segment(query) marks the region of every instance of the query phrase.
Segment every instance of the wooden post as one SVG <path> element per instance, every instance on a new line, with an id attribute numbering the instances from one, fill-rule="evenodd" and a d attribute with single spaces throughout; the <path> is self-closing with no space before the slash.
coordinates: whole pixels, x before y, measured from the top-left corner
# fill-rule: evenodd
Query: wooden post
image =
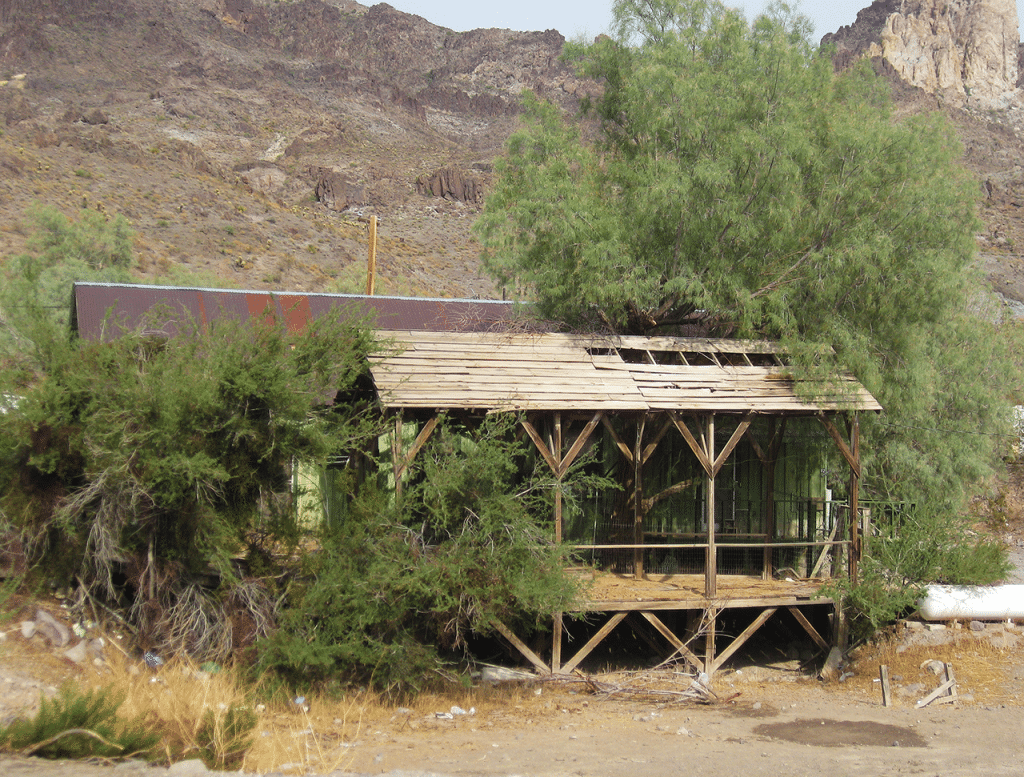
<path id="1" fill-rule="evenodd" d="M 633 455 L 634 473 L 634 573 L 635 579 L 641 580 L 644 576 L 643 545 L 644 541 L 643 532 L 643 501 L 642 480 L 643 454 L 642 441 L 645 427 L 646 415 L 640 419 L 637 426 L 635 446 Z"/>
<path id="2" fill-rule="evenodd" d="M 855 466 L 851 467 L 849 500 L 850 542 L 848 560 L 848 570 L 851 584 L 857 584 L 860 550 L 859 487 L 859 416 L 855 411 L 850 420 L 850 435 L 851 441 L 850 448 Z"/>
<path id="3" fill-rule="evenodd" d="M 889 669 L 887 665 L 880 665 L 880 679 L 883 704 L 884 707 L 888 707 L 892 706 L 890 682 L 889 673 Z"/>
<path id="4" fill-rule="evenodd" d="M 561 647 L 563 628 L 563 614 L 560 612 L 554 614 L 552 651 L 551 668 L 552 673 L 556 674 L 560 672 L 561 664 Z"/>
<path id="5" fill-rule="evenodd" d="M 561 472 L 562 452 L 563 443 L 562 438 L 562 417 L 561 412 L 556 412 L 554 418 L 554 437 L 552 448 L 555 460 L 559 463 L 559 470 L 556 474 L 555 507 L 555 543 L 561 543 L 563 535 L 563 519 L 562 486 L 563 473 Z"/>
<path id="6" fill-rule="evenodd" d="M 707 540 L 705 582 L 705 595 L 709 600 L 717 596 L 717 555 L 715 529 L 714 523 L 716 515 L 715 492 L 715 476 L 713 470 L 706 473 L 706 506 Z M 708 461 L 715 462 L 715 444 L 714 440 L 715 428 L 714 414 L 707 416 L 706 423 L 706 439 L 705 443 Z"/>
<path id="7" fill-rule="evenodd" d="M 370 296 L 374 295 L 375 285 L 376 263 L 377 223 L 377 216 L 371 215 L 369 223 L 368 258 L 368 264 L 366 290 L 366 295 Z"/>
<path id="8" fill-rule="evenodd" d="M 402 430 L 403 422 L 402 413 L 398 412 L 395 417 L 392 445 L 393 474 L 395 482 L 395 492 L 396 498 L 400 498 L 402 489 L 401 483 L 403 472 L 401 464 L 402 460 Z"/>
<path id="9" fill-rule="evenodd" d="M 715 669 L 716 649 L 715 651 L 717 611 L 714 606 L 710 605 L 705 615 L 704 619 L 706 623 L 704 653 L 705 653 L 704 664 L 704 671 L 710 676 L 714 673 Z"/>

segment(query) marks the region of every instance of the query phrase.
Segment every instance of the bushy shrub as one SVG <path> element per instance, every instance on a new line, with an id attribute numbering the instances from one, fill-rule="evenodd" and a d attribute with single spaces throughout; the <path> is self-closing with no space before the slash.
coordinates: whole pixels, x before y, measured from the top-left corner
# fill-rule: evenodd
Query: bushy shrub
<path id="1" fill-rule="evenodd" d="M 340 678 L 369 680 L 382 690 L 398 693 L 416 690 L 439 664 L 439 651 L 465 649 L 468 632 L 487 633 L 499 620 L 511 626 L 539 627 L 552 613 L 570 609 L 578 593 L 576 580 L 565 572 L 566 550 L 554 544 L 551 523 L 554 480 L 532 461 L 525 445 L 512 434 L 515 419 L 491 417 L 474 429 L 451 423 L 440 425 L 419 456 L 400 498 L 367 482 L 341 519 L 322 532 L 319 550 L 306 559 L 305 579 L 295 583 L 279 631 L 262 644 L 261 661 L 302 685 Z M 581 475 L 561 485 L 567 492 L 585 486 Z"/>
<path id="2" fill-rule="evenodd" d="M 1010 568 L 1005 548 L 996 538 L 975 531 L 967 518 L 951 515 L 945 510 L 924 505 L 912 509 L 873 516 L 873 533 L 868 542 L 869 552 L 862 561 L 857 584 L 850 586 L 847 580 L 838 579 L 828 592 L 843 597 L 850 620 L 851 636 L 857 640 L 867 638 L 881 627 L 912 611 L 929 583 L 960 585 L 982 585 L 994 583 L 1004 578 Z"/>
<path id="3" fill-rule="evenodd" d="M 41 698 L 40 712 L 32 719 L 18 719 L 5 728 L 0 728 L 0 749 L 51 758 L 82 758 L 96 756 L 108 758 L 127 758 L 147 756 L 157 744 L 159 737 L 147 730 L 140 719 L 124 722 L 118 721 L 117 712 L 124 699 L 107 688 L 83 691 L 70 684 L 65 684 L 54 699 Z"/>

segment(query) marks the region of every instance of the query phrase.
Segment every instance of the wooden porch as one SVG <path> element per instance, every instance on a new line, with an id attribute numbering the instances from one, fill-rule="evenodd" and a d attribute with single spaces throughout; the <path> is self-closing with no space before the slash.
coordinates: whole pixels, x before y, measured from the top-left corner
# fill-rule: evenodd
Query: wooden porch
<path id="1" fill-rule="evenodd" d="M 839 634 L 839 617 L 832 617 L 832 635 L 822 636 L 804 612 L 811 607 L 836 607 L 830 599 L 814 598 L 822 582 L 815 577 L 841 574 L 855 578 L 861 550 L 857 503 L 860 466 L 858 411 L 881 409 L 868 392 L 847 375 L 800 391 L 773 344 L 723 340 L 522 334 L 392 332 L 397 350 L 372 363 L 373 376 L 382 404 L 394 414 L 393 471 L 396 489 L 443 413 L 516 412 L 521 429 L 554 477 L 554 541 L 570 543 L 582 561 L 594 564 L 591 583 L 578 611 L 608 619 L 586 644 L 563 662 L 563 616 L 555 616 L 548 661 L 501 623 L 496 628 L 539 672 L 571 672 L 620 624 L 627 621 L 654 650 L 668 644 L 675 655 L 709 677 L 778 612 L 789 612 L 819 648 L 826 652 Z M 791 538 L 777 510 L 784 497 L 774 491 L 788 420 L 803 418 L 824 431 L 849 470 L 847 511 L 812 536 Z M 561 485 L 573 464 L 604 435 L 603 446 L 614 452 L 622 499 L 605 514 L 616 520 L 588 545 L 567 534 Z M 759 525 L 743 530 L 722 520 L 719 482 L 740 447 L 763 484 L 755 489 Z M 671 456 L 695 462 L 688 474 L 651 486 L 648 472 L 659 453 L 675 445 Z M 760 612 L 723 650 L 717 650 L 719 614 L 740 607 Z M 652 512 L 685 492 L 697 499 L 685 527 L 656 525 Z M 688 613 L 686 630 L 678 635 L 658 615 L 668 612 Z M 738 575 L 720 561 L 742 551 L 749 574 Z M 650 562 L 655 552 L 674 569 L 701 574 L 666 574 Z M 799 573 L 779 561 L 800 547 Z M 615 552 L 623 575 L 604 571 Z M 405 420 L 416 424 L 415 438 L 402 432 Z"/>
<path id="2" fill-rule="evenodd" d="M 750 576 L 718 575 L 718 596 L 710 599 L 705 595 L 704 575 L 653 575 L 638 579 L 634 576 L 587 570 L 578 573 L 586 578 L 586 594 L 579 611 L 605 619 L 603 625 L 584 645 L 564 657 L 563 615 L 555 617 L 549 663 L 501 623 L 498 627 L 503 636 L 541 673 L 572 673 L 621 623 L 633 628 L 652 650 L 669 660 L 677 659 L 690 665 L 697 672 L 711 676 L 742 647 L 770 618 L 785 610 L 790 614 L 820 650 L 827 653 L 836 639 L 833 634 L 822 635 L 803 611 L 808 607 L 828 607 L 832 613 L 831 624 L 837 625 L 834 599 L 817 595 L 825 580 L 800 579 L 765 580 Z M 721 650 L 716 650 L 718 616 L 725 610 L 742 608 L 760 611 L 753 621 Z M 685 612 L 687 625 L 684 633 L 676 634 L 663 620 L 665 612 Z M 663 640 L 660 645 L 656 633 Z"/>

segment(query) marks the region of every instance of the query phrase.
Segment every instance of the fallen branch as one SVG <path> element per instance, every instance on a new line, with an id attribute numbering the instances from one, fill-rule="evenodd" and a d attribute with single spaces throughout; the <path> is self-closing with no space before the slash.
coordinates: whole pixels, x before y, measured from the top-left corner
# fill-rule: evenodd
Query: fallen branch
<path id="1" fill-rule="evenodd" d="M 86 729 L 75 728 L 63 731 L 41 742 L 36 743 L 27 748 L 23 749 L 20 754 L 25 756 L 29 756 L 49 745 L 67 736 L 76 735 L 84 735 L 95 739 L 107 746 L 119 750 L 123 750 L 122 746 L 110 742 L 96 732 Z"/>

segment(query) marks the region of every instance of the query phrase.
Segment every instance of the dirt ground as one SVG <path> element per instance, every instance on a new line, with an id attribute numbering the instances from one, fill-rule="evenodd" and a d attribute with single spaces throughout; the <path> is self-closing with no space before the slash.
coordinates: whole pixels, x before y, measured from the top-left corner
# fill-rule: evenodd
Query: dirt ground
<path id="1" fill-rule="evenodd" d="M 708 702 L 628 693 L 630 686 L 679 687 L 679 675 L 600 675 L 601 688 L 621 688 L 620 693 L 598 693 L 582 678 L 482 687 L 451 697 L 423 696 L 408 708 L 354 703 L 343 709 L 313 700 L 310 710 L 262 710 L 256 743 L 242 768 L 248 774 L 403 773 L 455 775 L 622 775 L 735 774 L 840 775 L 896 773 L 943 775 L 1024 775 L 1024 751 L 1019 740 L 1024 704 L 1024 625 L 988 624 L 978 631 L 965 624 L 938 626 L 909 622 L 854 653 L 843 682 L 822 683 L 797 658 L 756 665 L 740 659 L 714 677 Z M 0 648 L 0 720 L 29 709 L 67 678 L 88 682 L 93 668 L 81 668 L 37 638 L 24 639 L 17 624 L 8 621 Z M 155 777 L 168 774 L 192 774 L 196 764 L 178 764 L 170 770 L 134 762 L 112 765 L 0 756 L 0 773 L 6 777 L 42 777 L 59 773 L 80 777 Z M 915 708 L 942 680 L 928 669 L 931 661 L 947 662 L 955 668 L 958 700 Z M 878 679 L 880 664 L 889 666 L 894 706 L 884 708 Z"/>

